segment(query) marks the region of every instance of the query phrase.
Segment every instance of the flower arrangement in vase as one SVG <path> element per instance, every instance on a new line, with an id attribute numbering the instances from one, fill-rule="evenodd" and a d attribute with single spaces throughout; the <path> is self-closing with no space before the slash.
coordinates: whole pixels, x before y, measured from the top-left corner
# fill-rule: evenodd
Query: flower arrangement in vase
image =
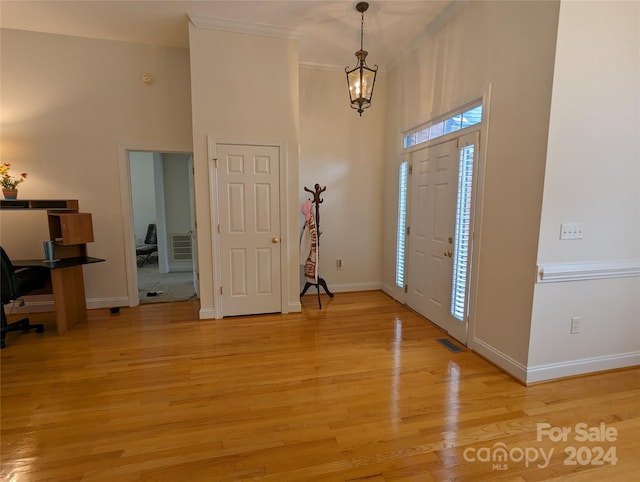
<path id="1" fill-rule="evenodd" d="M 11 168 L 11 163 L 5 162 L 0 165 L 0 184 L 2 187 L 2 191 L 5 199 L 16 199 L 18 190 L 17 191 L 17 186 L 24 181 L 28 177 L 26 172 L 21 173 L 18 177 L 11 176 L 9 172 Z"/>

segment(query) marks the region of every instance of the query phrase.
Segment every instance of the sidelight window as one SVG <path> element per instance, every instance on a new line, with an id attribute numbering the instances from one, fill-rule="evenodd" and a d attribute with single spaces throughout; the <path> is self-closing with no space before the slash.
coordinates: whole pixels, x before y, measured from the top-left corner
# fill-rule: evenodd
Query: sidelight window
<path id="1" fill-rule="evenodd" d="M 405 251 L 407 198 L 408 168 L 408 162 L 404 161 L 400 163 L 399 176 L 399 184 L 397 234 L 396 267 L 396 285 L 402 288 L 404 284 Z"/>
<path id="2" fill-rule="evenodd" d="M 472 188 L 473 174 L 473 166 L 475 145 L 464 146 L 460 151 L 458 182 L 458 193 L 456 209 L 454 256 L 453 263 L 453 277 L 451 301 L 451 314 L 460 321 L 464 320 L 466 308 L 467 278 L 469 273 L 470 251 L 471 221 Z"/>

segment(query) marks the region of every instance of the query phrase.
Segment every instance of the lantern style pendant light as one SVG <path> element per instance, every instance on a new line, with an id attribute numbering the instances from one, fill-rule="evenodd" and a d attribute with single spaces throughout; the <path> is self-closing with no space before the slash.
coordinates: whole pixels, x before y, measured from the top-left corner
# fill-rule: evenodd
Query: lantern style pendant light
<path id="1" fill-rule="evenodd" d="M 358 64 L 350 71 L 348 65 L 345 69 L 349 90 L 351 108 L 356 109 L 361 117 L 364 110 L 370 107 L 378 67 L 377 65 L 372 69 L 368 67 L 365 60 L 368 54 L 363 48 L 364 13 L 370 5 L 366 2 L 359 2 L 356 6 L 356 10 L 361 13 L 361 39 L 360 50 L 354 53 L 358 60 Z"/>

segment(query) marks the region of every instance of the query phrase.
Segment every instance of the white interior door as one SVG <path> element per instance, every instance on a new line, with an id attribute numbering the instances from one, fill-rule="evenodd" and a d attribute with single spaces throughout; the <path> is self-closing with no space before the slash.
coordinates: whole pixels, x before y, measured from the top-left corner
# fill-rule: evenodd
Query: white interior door
<path id="1" fill-rule="evenodd" d="M 453 243 L 457 192 L 458 158 L 457 139 L 414 151 L 411 156 L 412 173 L 410 181 L 410 218 L 407 305 L 439 326 L 448 331 L 451 317 L 450 308 L 453 266 Z"/>
<path id="2" fill-rule="evenodd" d="M 221 302 L 222 316 L 281 312 L 281 260 L 279 201 L 280 197 L 279 177 L 279 148 L 275 146 L 216 144 L 217 167 L 218 227 L 220 252 Z"/>

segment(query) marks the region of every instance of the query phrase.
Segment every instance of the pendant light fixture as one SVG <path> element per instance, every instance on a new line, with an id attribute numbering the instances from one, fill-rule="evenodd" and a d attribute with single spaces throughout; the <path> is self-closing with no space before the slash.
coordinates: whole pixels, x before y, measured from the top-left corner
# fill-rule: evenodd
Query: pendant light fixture
<path id="1" fill-rule="evenodd" d="M 355 7 L 357 11 L 361 13 L 361 42 L 359 51 L 354 53 L 358 60 L 358 64 L 350 71 L 348 65 L 345 69 L 349 90 L 350 102 L 351 108 L 356 109 L 361 117 L 364 110 L 370 107 L 378 67 L 377 65 L 372 69 L 368 67 L 365 60 L 368 54 L 363 48 L 364 14 L 370 5 L 366 2 L 359 2 Z"/>

